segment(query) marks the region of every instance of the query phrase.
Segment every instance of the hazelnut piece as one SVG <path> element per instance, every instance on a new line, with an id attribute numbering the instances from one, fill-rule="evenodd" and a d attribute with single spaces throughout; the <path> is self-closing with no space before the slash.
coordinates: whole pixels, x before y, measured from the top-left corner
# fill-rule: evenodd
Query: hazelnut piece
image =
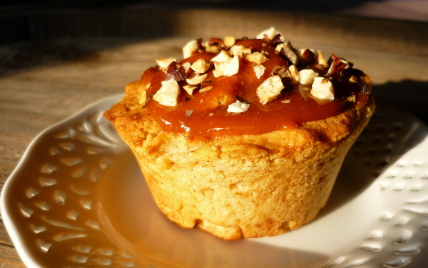
<path id="1" fill-rule="evenodd" d="M 257 95 L 259 96 L 260 102 L 264 105 L 270 101 L 276 98 L 281 92 L 281 91 L 284 87 L 282 83 L 281 78 L 277 75 L 270 77 L 263 82 L 257 89 Z"/>
<path id="2" fill-rule="evenodd" d="M 235 45 L 230 48 L 230 54 L 235 56 L 236 55 L 241 56 L 241 57 L 245 54 L 250 54 L 251 52 L 251 48 L 244 48 L 243 46 L 237 45 Z"/>
<path id="3" fill-rule="evenodd" d="M 198 73 L 205 73 L 210 67 L 210 63 L 205 62 L 205 60 L 201 58 L 200 58 L 191 65 L 191 69 Z"/>
<path id="4" fill-rule="evenodd" d="M 266 62 L 270 60 L 262 53 L 258 52 L 253 52 L 255 53 L 247 54 L 246 53 L 245 59 L 249 61 L 257 64 L 261 64 Z"/>
<path id="5" fill-rule="evenodd" d="M 224 39 L 224 44 L 229 47 L 231 47 L 235 44 L 236 40 L 235 38 L 230 36 L 226 36 Z"/>
<path id="6" fill-rule="evenodd" d="M 174 58 L 168 58 L 166 59 L 157 59 L 156 61 L 158 66 L 162 69 L 163 69 L 169 66 L 172 62 L 176 62 L 176 59 Z"/>
<path id="7" fill-rule="evenodd" d="M 236 102 L 229 105 L 227 111 L 227 112 L 234 113 L 241 113 L 247 111 L 249 108 L 250 104 L 237 100 Z"/>
<path id="8" fill-rule="evenodd" d="M 166 106 L 175 106 L 177 105 L 177 101 L 180 91 L 180 89 L 177 81 L 173 78 L 166 81 L 162 81 L 161 83 L 162 85 L 160 89 L 154 94 L 153 99 L 159 103 L 160 104 Z"/>
<path id="9" fill-rule="evenodd" d="M 194 52 L 198 51 L 199 47 L 199 45 L 198 40 L 193 40 L 189 42 L 183 47 L 183 57 L 186 58 L 190 57 Z"/>
<path id="10" fill-rule="evenodd" d="M 314 78 L 318 76 L 318 73 L 317 73 L 311 69 L 305 69 L 300 71 L 299 70 L 299 74 L 300 80 L 299 79 L 300 84 L 307 85 L 313 84 Z"/>
<path id="11" fill-rule="evenodd" d="M 281 34 L 280 33 L 273 27 L 270 28 L 261 32 L 256 38 L 259 39 L 264 39 L 266 35 L 269 40 L 272 40 L 277 34 Z M 281 35 L 280 39 L 283 43 L 284 41 L 282 35 Z"/>
<path id="12" fill-rule="evenodd" d="M 225 62 L 231 59 L 230 55 L 224 50 L 223 49 L 220 53 L 213 58 L 212 57 L 211 61 L 216 62 Z"/>
<path id="13" fill-rule="evenodd" d="M 206 78 L 208 74 L 204 74 L 200 76 L 195 76 L 192 78 L 190 78 L 186 79 L 186 82 L 191 85 L 197 85 L 203 83 Z"/>
<path id="14" fill-rule="evenodd" d="M 310 90 L 311 95 L 317 98 L 324 100 L 330 100 L 330 101 L 334 100 L 334 91 L 333 86 L 331 82 L 329 79 L 322 77 L 315 77 L 313 82 L 311 92 Z"/>
<path id="15" fill-rule="evenodd" d="M 263 65 L 258 65 L 254 66 L 254 71 L 256 75 L 257 79 L 261 79 L 260 78 L 264 73 L 266 69 Z"/>

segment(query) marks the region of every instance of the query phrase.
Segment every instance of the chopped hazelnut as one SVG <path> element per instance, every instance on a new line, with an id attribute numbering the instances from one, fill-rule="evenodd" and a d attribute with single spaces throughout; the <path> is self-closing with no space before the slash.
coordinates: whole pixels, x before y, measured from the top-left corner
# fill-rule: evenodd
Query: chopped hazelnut
<path id="1" fill-rule="evenodd" d="M 254 71 L 256 75 L 257 79 L 261 79 L 260 78 L 264 73 L 266 69 L 263 65 L 258 65 L 254 66 Z"/>
<path id="2" fill-rule="evenodd" d="M 213 58 L 212 57 L 211 61 L 216 62 L 224 62 L 229 60 L 230 59 L 231 59 L 230 55 L 224 50 L 223 49 L 220 53 Z"/>
<path id="3" fill-rule="evenodd" d="M 333 86 L 331 82 L 329 79 L 321 77 L 315 77 L 313 82 L 311 92 L 310 90 L 311 95 L 317 98 L 325 100 L 330 100 L 330 101 L 334 100 L 334 91 Z"/>
<path id="4" fill-rule="evenodd" d="M 363 74 L 365 75 L 361 76 L 361 80 L 363 84 L 362 89 L 363 93 L 368 94 L 371 92 L 372 87 L 371 84 L 372 86 L 372 81 L 370 77 L 368 76 L 370 75 Z"/>
<path id="5" fill-rule="evenodd" d="M 199 76 L 195 76 L 192 78 L 187 78 L 186 81 L 188 84 L 193 85 L 197 85 L 203 83 L 206 78 L 208 74 L 204 74 Z"/>
<path id="6" fill-rule="evenodd" d="M 291 100 L 282 100 L 281 103 L 291 103 Z"/>
<path id="7" fill-rule="evenodd" d="M 281 78 L 277 75 L 270 77 L 263 82 L 257 89 L 257 95 L 259 96 L 260 102 L 264 105 L 270 101 L 276 98 L 284 87 L 282 83 Z"/>
<path id="8" fill-rule="evenodd" d="M 184 88 L 183 89 L 190 95 L 192 95 L 194 90 L 197 88 L 196 86 L 186 85 L 182 87 Z"/>
<path id="9" fill-rule="evenodd" d="M 190 117 L 193 112 L 193 110 L 187 110 L 186 113 L 186 118 L 190 118 Z"/>
<path id="10" fill-rule="evenodd" d="M 356 100 L 355 96 L 352 92 L 352 95 L 347 97 L 347 101 L 350 102 L 355 102 Z"/>
<path id="11" fill-rule="evenodd" d="M 165 59 L 157 59 L 156 61 L 158 65 L 161 69 L 163 69 L 169 66 L 170 64 L 171 63 L 176 61 L 176 59 L 174 58 L 169 58 Z"/>
<path id="12" fill-rule="evenodd" d="M 223 40 L 218 38 L 209 38 L 207 42 L 206 43 L 206 44 L 211 45 L 222 46 L 223 42 Z"/>
<path id="13" fill-rule="evenodd" d="M 190 57 L 193 53 L 199 49 L 199 44 L 197 40 L 193 40 L 189 42 L 183 47 L 183 57 L 186 58 Z"/>
<path id="14" fill-rule="evenodd" d="M 315 54 L 312 50 L 305 48 L 301 49 L 297 49 L 296 51 L 296 54 L 300 63 L 308 63 L 314 60 L 315 56 Z"/>
<path id="15" fill-rule="evenodd" d="M 224 76 L 231 76 L 237 74 L 239 70 L 239 58 L 238 56 L 234 56 L 233 58 L 225 63 L 224 70 Z"/>
<path id="16" fill-rule="evenodd" d="M 269 40 L 271 40 L 278 34 L 280 34 L 274 27 L 270 27 L 272 28 L 265 30 L 258 35 L 257 36 L 256 38 L 259 39 L 264 39 L 266 35 Z M 285 42 L 281 34 L 280 41 Z"/>
<path id="17" fill-rule="evenodd" d="M 289 64 L 290 66 L 291 64 L 296 65 L 298 62 L 298 55 L 297 57 L 296 51 L 292 46 L 290 42 L 286 43 L 288 44 L 280 44 L 276 47 L 275 51 L 284 58 L 285 57 Z"/>
<path id="18" fill-rule="evenodd" d="M 225 62 L 214 62 L 215 68 L 213 71 L 213 75 L 216 77 L 225 76 L 231 76 L 237 74 L 239 70 L 239 58 L 238 56 L 234 56 L 233 58 Z"/>
<path id="19" fill-rule="evenodd" d="M 236 40 L 235 38 L 230 36 L 226 36 L 224 39 L 224 44 L 229 47 L 231 47 L 235 44 Z"/>
<path id="20" fill-rule="evenodd" d="M 213 87 L 211 86 L 205 86 L 207 87 L 204 87 L 198 91 L 201 93 L 203 93 L 208 91 Z"/>
<path id="21" fill-rule="evenodd" d="M 247 111 L 249 108 L 250 104 L 237 100 L 236 102 L 229 105 L 227 111 L 227 112 L 234 113 L 241 113 Z"/>
<path id="22" fill-rule="evenodd" d="M 276 46 L 284 42 L 284 39 L 281 34 L 280 35 L 279 33 L 275 35 L 272 39 L 272 43 L 275 47 Z"/>
<path id="23" fill-rule="evenodd" d="M 322 51 L 315 51 L 317 52 L 316 55 L 316 62 L 324 68 L 327 68 L 329 66 L 324 57 L 322 53 L 320 52 Z"/>
<path id="24" fill-rule="evenodd" d="M 279 65 L 275 66 L 274 67 L 272 70 L 272 74 L 274 75 L 278 75 L 282 78 L 286 77 L 290 77 L 290 75 L 288 69 L 284 66 L 277 66 Z"/>
<path id="25" fill-rule="evenodd" d="M 191 65 L 191 67 L 195 72 L 200 73 L 205 73 L 210 67 L 210 63 L 205 62 L 205 60 L 201 58 L 200 58 Z"/>
<path id="26" fill-rule="evenodd" d="M 330 75 L 343 75 L 343 70 L 351 69 L 353 65 L 353 64 L 349 62 L 344 59 L 339 58 L 332 54 L 328 62 L 330 63 L 330 67 L 328 71 L 326 72 Z"/>
<path id="27" fill-rule="evenodd" d="M 175 106 L 177 105 L 177 101 L 180 91 L 180 89 L 177 81 L 173 78 L 166 81 L 161 81 L 162 85 L 161 87 L 156 93 L 153 97 L 154 100 L 163 105 L 168 106 Z"/>
<path id="28" fill-rule="evenodd" d="M 227 62 L 214 62 L 215 69 L 213 70 L 213 74 L 215 78 L 222 76 L 224 76 L 224 71 L 225 63 Z"/>
<path id="29" fill-rule="evenodd" d="M 236 56 L 237 55 L 242 57 L 242 56 L 246 54 L 250 54 L 251 52 L 251 48 L 244 48 L 243 46 L 237 45 L 235 45 L 230 48 L 230 54 L 234 56 Z"/>
<path id="30" fill-rule="evenodd" d="M 190 72 L 191 64 L 192 63 L 186 62 L 182 64 L 183 69 L 184 69 L 186 74 L 188 74 Z"/>
<path id="31" fill-rule="evenodd" d="M 315 77 L 318 76 L 318 73 L 317 73 L 311 69 L 306 69 L 299 71 L 299 73 L 300 81 L 299 79 L 300 84 L 307 85 L 309 85 L 313 83 Z"/>
<path id="32" fill-rule="evenodd" d="M 300 79 L 299 73 L 296 67 L 294 66 L 296 65 L 292 65 L 290 66 L 289 67 L 289 72 L 292 83 L 295 84 L 299 83 Z"/>
<path id="33" fill-rule="evenodd" d="M 349 79 L 349 82 L 352 83 L 358 83 L 358 81 L 356 77 L 355 76 L 351 76 Z"/>
<path id="34" fill-rule="evenodd" d="M 186 78 L 186 73 L 183 67 L 178 65 L 176 62 L 171 62 L 165 70 L 166 70 L 165 80 L 174 79 L 179 82 L 180 81 L 184 81 Z"/>
<path id="35" fill-rule="evenodd" d="M 248 54 L 244 57 L 249 61 L 257 64 L 261 64 L 266 62 L 270 60 L 262 53 L 258 52 L 253 52 L 255 53 Z"/>
<path id="36" fill-rule="evenodd" d="M 206 52 L 215 53 L 219 52 L 220 50 L 219 46 L 217 45 L 210 45 L 207 43 L 206 42 L 204 46 L 206 51 Z"/>

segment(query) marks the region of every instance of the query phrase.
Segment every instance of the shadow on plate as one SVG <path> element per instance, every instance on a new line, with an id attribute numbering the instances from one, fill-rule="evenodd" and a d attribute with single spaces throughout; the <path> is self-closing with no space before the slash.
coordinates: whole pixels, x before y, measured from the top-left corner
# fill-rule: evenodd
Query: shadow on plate
<path id="1" fill-rule="evenodd" d="M 320 211 L 315 220 L 322 218 L 355 198 L 368 188 L 371 184 L 408 151 L 420 144 L 427 136 L 427 127 L 421 122 L 411 115 L 395 109 L 378 102 L 375 113 L 369 123 L 349 151 L 345 159 L 328 202 L 324 208 Z"/>

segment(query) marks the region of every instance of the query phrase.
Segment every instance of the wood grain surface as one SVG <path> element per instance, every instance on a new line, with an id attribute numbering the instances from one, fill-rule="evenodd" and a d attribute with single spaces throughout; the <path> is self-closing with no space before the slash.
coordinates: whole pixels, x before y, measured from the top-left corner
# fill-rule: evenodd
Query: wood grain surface
<path id="1" fill-rule="evenodd" d="M 354 66 L 370 74 L 374 83 L 373 93 L 377 101 L 385 102 L 412 113 L 427 124 L 428 114 L 426 107 L 428 84 L 428 24 L 341 17 L 331 17 L 318 15 L 290 14 L 229 10 L 169 10 L 163 19 L 157 18 L 155 13 L 142 9 L 116 13 L 112 11 L 51 12 L 32 14 L 33 36 L 24 38 L 17 35 L 0 47 L 0 187 L 2 187 L 18 163 L 29 143 L 43 130 L 53 124 L 72 115 L 88 105 L 105 97 L 122 92 L 126 84 L 139 78 L 142 72 L 149 67 L 155 65 L 155 59 L 169 57 L 182 58 L 181 47 L 192 38 L 231 35 L 237 36 L 253 36 L 273 24 L 297 47 L 319 48 L 326 54 L 334 53 L 353 62 Z M 11 267 L 24 267 L 12 244 L 2 222 L 0 222 L 0 268 Z M 120 26 L 110 25 L 112 19 Z M 103 22 L 115 29 L 110 30 Z M 126 25 L 132 25 L 131 29 L 126 29 Z M 147 23 L 138 26 L 134 23 Z M 195 25 L 194 20 L 201 21 Z"/>

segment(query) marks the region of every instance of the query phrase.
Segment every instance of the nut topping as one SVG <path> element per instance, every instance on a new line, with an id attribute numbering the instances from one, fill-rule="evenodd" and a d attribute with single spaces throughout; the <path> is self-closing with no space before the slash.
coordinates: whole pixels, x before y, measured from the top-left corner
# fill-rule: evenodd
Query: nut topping
<path id="1" fill-rule="evenodd" d="M 266 35 L 268 39 L 271 40 L 278 34 L 280 34 L 274 27 L 271 27 L 271 28 L 264 31 L 259 34 L 256 38 L 259 39 L 264 39 Z M 283 43 L 284 41 L 282 35 L 280 37 L 280 39 Z"/>
<path id="2" fill-rule="evenodd" d="M 343 76 L 343 71 L 352 68 L 353 64 L 343 59 L 339 58 L 332 54 L 328 61 L 329 64 L 330 62 L 330 67 L 328 71 L 328 74 L 331 75 L 339 75 Z"/>
<path id="3" fill-rule="evenodd" d="M 300 71 L 299 70 L 300 83 L 304 85 L 309 85 L 313 83 L 315 77 L 318 76 L 318 73 L 317 73 L 311 69 L 305 69 Z"/>
<path id="4" fill-rule="evenodd" d="M 234 56 L 241 56 L 241 57 L 245 54 L 250 54 L 251 52 L 251 48 L 244 48 L 243 46 L 237 45 L 233 45 L 230 50 L 230 54 Z"/>
<path id="5" fill-rule="evenodd" d="M 236 40 L 235 38 L 230 36 L 226 36 L 224 39 L 224 43 L 227 47 L 231 47 L 235 44 Z"/>
<path id="6" fill-rule="evenodd" d="M 182 64 L 182 66 L 185 71 L 186 75 L 190 73 L 191 69 L 190 70 L 191 66 L 191 64 L 192 63 L 186 62 Z"/>
<path id="7" fill-rule="evenodd" d="M 207 86 L 202 88 L 198 91 L 201 93 L 203 93 L 208 91 L 213 87 L 211 86 Z"/>
<path id="8" fill-rule="evenodd" d="M 256 75 L 257 79 L 261 79 L 260 78 L 264 73 L 266 69 L 263 65 L 258 65 L 254 66 L 254 71 Z"/>
<path id="9" fill-rule="evenodd" d="M 186 82 L 191 85 L 195 85 L 202 84 L 206 78 L 208 74 L 204 74 L 199 76 L 195 76 L 192 78 L 188 78 L 187 77 Z"/>
<path id="10" fill-rule="evenodd" d="M 253 52 L 255 53 L 248 54 L 245 56 L 246 60 L 247 60 L 254 63 L 258 64 L 262 64 L 270 60 L 262 53 L 258 52 Z"/>
<path id="11" fill-rule="evenodd" d="M 285 66 L 274 66 L 274 68 L 272 70 L 272 74 L 274 75 L 278 75 L 282 78 L 286 77 L 290 77 L 290 76 L 289 72 Z"/>
<path id="12" fill-rule="evenodd" d="M 351 76 L 349 79 L 349 82 L 352 83 L 358 83 L 358 81 L 356 77 L 355 76 Z"/>
<path id="13" fill-rule="evenodd" d="M 296 52 L 297 58 L 298 56 L 299 63 L 309 63 L 313 61 L 315 57 L 315 53 L 309 49 L 305 48 L 303 49 L 297 49 Z"/>
<path id="14" fill-rule="evenodd" d="M 290 42 L 286 43 L 288 44 L 279 44 L 276 48 L 276 52 L 280 54 L 287 62 L 290 65 L 297 65 L 298 63 L 298 57 L 296 53 L 296 51 L 292 46 Z"/>
<path id="15" fill-rule="evenodd" d="M 204 47 L 205 47 L 206 52 L 215 53 L 219 52 L 220 48 L 216 45 L 209 45 L 206 43 Z"/>
<path id="16" fill-rule="evenodd" d="M 198 73 L 205 73 L 210 67 L 210 63 L 205 62 L 205 60 L 201 58 L 200 58 L 191 65 L 191 69 Z"/>
<path id="17" fill-rule="evenodd" d="M 250 104 L 237 100 L 236 102 L 229 105 L 227 111 L 227 112 L 232 113 L 240 113 L 244 112 L 248 110 L 250 106 Z"/>
<path id="18" fill-rule="evenodd" d="M 179 66 L 175 61 L 170 63 L 166 70 L 166 73 L 165 80 L 174 79 L 179 82 L 180 81 L 184 81 L 186 78 L 186 74 L 184 68 L 180 66 Z"/>
<path id="19" fill-rule="evenodd" d="M 213 70 L 213 74 L 215 77 L 226 76 L 231 76 L 237 74 L 239 70 L 239 58 L 238 56 L 234 56 L 233 58 L 225 62 L 214 62 L 215 68 L 214 72 Z"/>
<path id="20" fill-rule="evenodd" d="M 166 59 L 157 59 L 156 61 L 158 65 L 161 69 L 163 69 L 169 66 L 171 62 L 176 62 L 176 59 L 174 58 L 168 58 Z"/>
<path id="21" fill-rule="evenodd" d="M 192 95 L 194 90 L 197 88 L 196 86 L 186 85 L 182 87 L 184 88 L 183 89 L 190 95 Z"/>
<path id="22" fill-rule="evenodd" d="M 317 52 L 316 55 L 316 62 L 324 68 L 327 68 L 329 66 L 324 57 L 322 53 L 320 52 L 322 51 L 315 51 Z"/>
<path id="23" fill-rule="evenodd" d="M 252 123 L 261 122 L 262 127 L 256 124 L 258 128 L 277 129 L 274 127 L 294 126 L 305 120 L 317 120 L 322 117 L 336 114 L 345 106 L 360 108 L 371 99 L 361 93 L 369 94 L 371 90 L 371 79 L 360 70 L 352 70 L 352 63 L 332 54 L 328 62 L 320 51 L 306 48 L 296 49 L 288 42 L 284 42 L 283 36 L 272 27 L 259 35 L 258 40 L 245 38 L 237 39 L 228 35 L 224 39 L 212 38 L 203 44 L 201 38 L 189 42 L 182 48 L 185 59 L 181 65 L 173 58 L 157 59 L 158 67 L 153 67 L 143 75 L 141 82 L 132 85 L 138 86 L 138 102 L 156 116 L 161 116 L 160 125 L 163 121 L 174 122 L 166 127 L 175 131 L 209 129 L 216 127 L 216 122 L 223 122 L 231 131 L 226 133 L 240 133 L 241 129 L 252 129 Z M 321 108 L 316 106 L 332 101 L 332 103 Z M 247 112 L 248 116 L 243 114 L 230 119 L 232 115 Z M 161 106 L 176 106 L 172 110 Z M 185 95 L 180 97 L 180 89 Z M 164 76 L 166 81 L 160 81 Z M 152 99 L 158 103 L 149 102 Z M 188 119 L 183 119 L 185 114 Z M 335 89 L 337 98 L 335 101 Z M 180 118 L 177 124 L 176 118 Z M 245 97 L 248 101 L 239 96 Z"/>
<path id="24" fill-rule="evenodd" d="M 160 89 L 154 94 L 153 99 L 159 103 L 160 104 L 166 106 L 176 106 L 180 90 L 178 83 L 174 78 L 171 78 L 171 79 L 164 81 L 161 82 L 162 85 Z"/>
<path id="25" fill-rule="evenodd" d="M 222 50 L 218 55 L 211 59 L 211 61 L 216 62 L 225 62 L 231 59 L 230 55 L 224 50 Z"/>
<path id="26" fill-rule="evenodd" d="M 276 46 L 284 42 L 284 39 L 281 34 L 280 35 L 279 33 L 275 35 L 272 39 L 272 43 L 275 47 Z"/>
<path id="27" fill-rule="evenodd" d="M 294 66 L 296 65 L 292 65 L 290 66 L 289 67 L 289 72 L 292 83 L 295 84 L 299 83 L 300 79 L 299 73 L 296 67 Z"/>
<path id="28" fill-rule="evenodd" d="M 199 47 L 199 45 L 198 40 L 193 40 L 189 42 L 183 47 L 183 57 L 186 58 L 190 57 L 194 52 L 198 51 Z"/>
<path id="29" fill-rule="evenodd" d="M 230 60 L 225 63 L 224 70 L 224 76 L 231 76 L 237 74 L 239 70 L 239 58 L 238 56 L 234 56 L 233 59 Z"/>
<path id="30" fill-rule="evenodd" d="M 334 91 L 333 86 L 331 82 L 329 79 L 321 77 L 315 77 L 313 82 L 311 92 L 310 90 L 311 95 L 317 98 L 325 100 L 330 100 L 330 101 L 334 100 Z"/>
<path id="31" fill-rule="evenodd" d="M 277 75 L 270 77 L 263 82 L 257 89 L 257 95 L 259 96 L 260 102 L 264 105 L 270 101 L 276 98 L 284 87 L 282 83 L 281 78 Z"/>

